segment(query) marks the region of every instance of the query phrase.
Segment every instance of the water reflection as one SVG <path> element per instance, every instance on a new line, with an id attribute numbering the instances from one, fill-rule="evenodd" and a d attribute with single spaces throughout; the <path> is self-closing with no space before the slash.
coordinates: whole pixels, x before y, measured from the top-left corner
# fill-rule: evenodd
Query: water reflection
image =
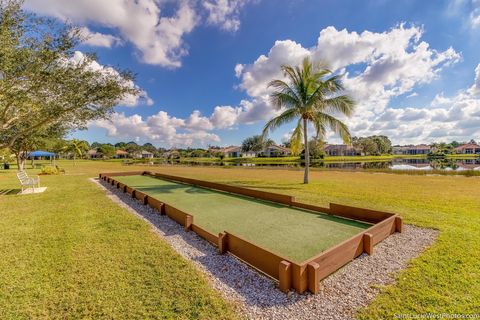
<path id="1" fill-rule="evenodd" d="M 387 169 L 396 170 L 420 170 L 424 171 L 435 170 L 455 171 L 470 170 L 480 171 L 480 159 L 436 159 L 432 160 L 424 158 L 400 158 L 388 161 L 373 161 L 363 162 L 359 161 L 353 162 L 335 162 L 315 161 L 311 163 L 311 167 L 330 169 L 360 170 L 364 169 L 371 170 L 383 170 Z M 166 163 L 173 165 L 178 164 L 196 166 L 231 166 L 254 167 L 274 167 L 297 168 L 303 167 L 303 163 L 249 163 L 213 162 L 184 162 L 178 161 L 169 161 Z"/>

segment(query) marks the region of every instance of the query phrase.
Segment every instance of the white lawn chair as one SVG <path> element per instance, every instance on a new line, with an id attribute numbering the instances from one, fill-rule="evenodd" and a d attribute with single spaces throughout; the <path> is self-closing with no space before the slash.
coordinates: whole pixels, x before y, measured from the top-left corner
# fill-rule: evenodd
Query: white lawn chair
<path id="1" fill-rule="evenodd" d="M 35 187 L 36 185 L 39 189 L 40 187 L 40 177 L 38 176 L 36 176 L 36 178 L 29 177 L 25 171 L 20 171 L 18 172 L 17 173 L 17 177 L 19 180 L 21 184 L 21 189 L 23 194 L 24 190 L 24 186 L 25 187 L 28 189 L 29 187 L 33 188 L 34 193 L 35 191 Z"/>

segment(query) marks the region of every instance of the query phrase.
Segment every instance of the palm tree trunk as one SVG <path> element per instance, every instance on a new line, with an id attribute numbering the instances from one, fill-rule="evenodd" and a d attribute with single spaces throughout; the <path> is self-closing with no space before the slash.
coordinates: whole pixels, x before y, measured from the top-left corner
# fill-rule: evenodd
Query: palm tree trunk
<path id="1" fill-rule="evenodd" d="M 308 123 L 307 119 L 303 119 L 303 127 L 304 145 L 305 163 L 304 180 L 304 184 L 308 184 L 309 182 L 309 164 L 310 160 L 308 140 L 308 128 L 307 130 Z"/>

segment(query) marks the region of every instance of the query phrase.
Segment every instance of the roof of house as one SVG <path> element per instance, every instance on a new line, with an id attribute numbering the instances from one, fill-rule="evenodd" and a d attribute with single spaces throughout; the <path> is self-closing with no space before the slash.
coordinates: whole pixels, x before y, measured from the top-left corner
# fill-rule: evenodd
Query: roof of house
<path id="1" fill-rule="evenodd" d="M 419 144 L 421 145 L 417 145 L 409 147 L 411 149 L 423 150 L 427 149 L 430 150 L 431 148 L 431 147 L 425 144 Z"/>
<path id="2" fill-rule="evenodd" d="M 89 155 L 93 155 L 97 154 L 97 150 L 95 149 L 91 149 L 87 151 L 88 156 Z"/>
<path id="3" fill-rule="evenodd" d="M 116 150 L 116 155 L 126 155 L 129 153 L 127 151 L 121 150 Z"/>
<path id="4" fill-rule="evenodd" d="M 150 152 L 145 150 L 142 150 L 141 152 L 142 156 L 144 154 L 152 155 L 153 153 Z"/>
<path id="5" fill-rule="evenodd" d="M 413 150 L 411 149 L 420 150 L 430 150 L 431 148 L 431 147 L 425 144 L 418 144 L 420 145 L 416 145 L 400 146 L 393 146 L 393 148 L 399 150 L 397 149 L 404 150 Z"/>
<path id="6" fill-rule="evenodd" d="M 241 147 L 239 146 L 231 146 L 224 148 L 220 150 L 220 151 L 224 153 L 235 152 L 239 152 L 241 151 Z"/>
<path id="7" fill-rule="evenodd" d="M 357 149 L 351 145 L 341 144 L 331 144 L 329 145 L 325 145 L 324 150 L 340 149 L 344 150 L 348 150 Z"/>
<path id="8" fill-rule="evenodd" d="M 273 144 L 273 145 L 268 146 L 266 149 L 272 148 L 278 150 L 285 152 L 290 152 L 292 151 L 288 148 L 281 146 Z"/>
<path id="9" fill-rule="evenodd" d="M 466 144 L 459 146 L 453 149 L 456 150 L 469 149 L 473 149 L 480 148 L 480 145 L 472 143 L 467 143 L 469 144 Z"/>

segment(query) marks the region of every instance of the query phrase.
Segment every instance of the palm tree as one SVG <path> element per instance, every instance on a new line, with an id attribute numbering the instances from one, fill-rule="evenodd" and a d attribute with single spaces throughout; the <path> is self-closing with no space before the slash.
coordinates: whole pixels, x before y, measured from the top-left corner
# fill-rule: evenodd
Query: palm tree
<path id="1" fill-rule="evenodd" d="M 323 138 L 328 128 L 341 136 L 345 143 L 350 143 L 350 133 L 346 125 L 335 117 L 336 114 L 343 114 L 350 117 L 356 104 L 348 95 L 342 94 L 344 89 L 339 75 L 330 75 L 333 73 L 320 64 L 314 64 L 306 57 L 300 66 L 295 67 L 284 65 L 281 68 L 288 80 L 273 80 L 268 85 L 276 90 L 269 96 L 272 104 L 280 109 L 284 110 L 281 114 L 267 122 L 264 127 L 262 136 L 266 137 L 268 132 L 294 120 L 298 121 L 291 137 L 291 146 L 298 149 L 303 140 L 305 155 L 305 163 L 304 184 L 308 183 L 310 157 L 308 142 L 308 127 L 310 123 L 314 126 L 317 138 Z"/>
<path id="2" fill-rule="evenodd" d="M 73 139 L 69 141 L 66 147 L 66 151 L 72 153 L 73 155 L 74 165 L 76 165 L 76 158 L 77 156 L 82 157 L 85 152 L 88 151 L 89 147 L 88 142 L 87 142 L 83 140 Z"/>

